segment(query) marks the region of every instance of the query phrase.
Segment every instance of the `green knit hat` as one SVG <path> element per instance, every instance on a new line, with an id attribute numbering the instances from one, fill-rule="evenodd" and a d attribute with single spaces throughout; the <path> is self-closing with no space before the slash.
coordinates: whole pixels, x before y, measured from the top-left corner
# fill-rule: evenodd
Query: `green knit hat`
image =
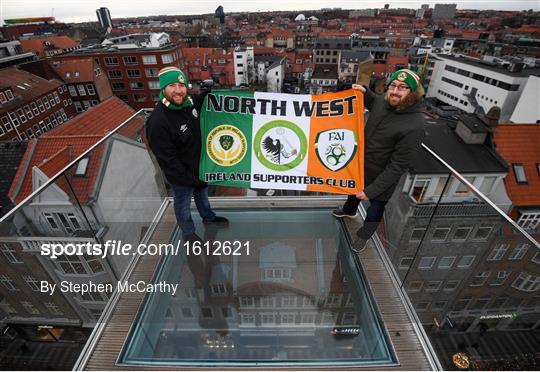
<path id="1" fill-rule="evenodd" d="M 412 92 L 416 91 L 418 85 L 420 80 L 419 76 L 416 72 L 409 69 L 401 69 L 392 74 L 388 81 L 388 85 L 392 83 L 395 80 L 399 80 L 397 81 L 403 82 L 408 85 Z"/>
<path id="2" fill-rule="evenodd" d="M 187 79 L 185 75 L 181 70 L 176 67 L 165 67 L 159 71 L 159 77 L 160 89 L 162 90 L 170 84 L 179 82 L 187 86 Z"/>

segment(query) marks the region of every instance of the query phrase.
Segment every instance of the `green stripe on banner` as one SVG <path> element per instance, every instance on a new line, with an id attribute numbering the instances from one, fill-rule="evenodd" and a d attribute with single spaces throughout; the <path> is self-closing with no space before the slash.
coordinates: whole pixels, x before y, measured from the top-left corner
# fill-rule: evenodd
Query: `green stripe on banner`
<path id="1" fill-rule="evenodd" d="M 246 113 L 239 114 L 237 109 L 242 97 L 253 98 L 253 92 L 245 91 L 215 90 L 208 94 L 204 101 L 201 116 L 201 133 L 203 145 L 200 162 L 200 178 L 212 185 L 223 185 L 249 188 L 251 171 L 251 147 L 253 115 L 249 113 L 248 109 Z"/>

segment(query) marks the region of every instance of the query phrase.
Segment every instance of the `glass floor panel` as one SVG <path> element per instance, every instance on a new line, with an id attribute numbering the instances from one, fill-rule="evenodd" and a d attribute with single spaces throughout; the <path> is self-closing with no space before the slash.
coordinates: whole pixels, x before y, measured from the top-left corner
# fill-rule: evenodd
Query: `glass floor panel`
<path id="1" fill-rule="evenodd" d="M 351 254 L 341 221 L 334 218 L 329 210 L 305 209 L 284 210 L 228 210 L 219 212 L 231 221 L 228 228 L 209 227 L 196 220 L 197 231 L 205 241 L 223 243 L 218 255 L 207 255 L 205 247 L 200 255 L 188 254 L 184 248 L 177 256 L 164 256 L 153 281 L 180 284 L 175 296 L 169 293 L 152 293 L 147 296 L 122 352 L 120 362 L 129 364 L 217 366 L 222 365 L 330 365 L 395 364 L 395 358 L 364 280 L 357 258 Z M 242 241 L 241 255 L 226 255 L 224 241 Z M 176 244 L 180 235 L 177 230 L 171 243 Z M 249 242 L 249 256 L 247 252 L 246 242 Z"/>

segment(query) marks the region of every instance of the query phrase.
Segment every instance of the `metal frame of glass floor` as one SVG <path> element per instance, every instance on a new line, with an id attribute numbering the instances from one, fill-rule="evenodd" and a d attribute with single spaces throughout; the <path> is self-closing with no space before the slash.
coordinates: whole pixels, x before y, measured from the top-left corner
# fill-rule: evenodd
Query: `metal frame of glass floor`
<path id="1" fill-rule="evenodd" d="M 395 274 L 384 252 L 371 243 L 361 254 L 356 255 L 349 248 L 351 232 L 356 229 L 357 220 L 342 221 L 331 217 L 330 210 L 342 202 L 342 197 L 284 197 L 278 198 L 225 198 L 212 200 L 213 207 L 232 221 L 228 228 L 216 228 L 202 225 L 196 218 L 197 230 L 205 242 L 240 241 L 231 249 L 238 255 L 226 254 L 229 250 L 218 244 L 188 253 L 183 248 L 177 256 L 141 256 L 134 259 L 123 280 L 179 284 L 177 293 L 115 293 L 111 299 L 74 369 L 164 369 L 171 368 L 196 369 L 217 367 L 238 369 L 271 368 L 301 369 L 306 368 L 435 370 L 440 366 L 407 301 L 396 288 Z M 166 200 L 145 238 L 148 243 L 176 243 L 179 239 L 171 200 Z"/>

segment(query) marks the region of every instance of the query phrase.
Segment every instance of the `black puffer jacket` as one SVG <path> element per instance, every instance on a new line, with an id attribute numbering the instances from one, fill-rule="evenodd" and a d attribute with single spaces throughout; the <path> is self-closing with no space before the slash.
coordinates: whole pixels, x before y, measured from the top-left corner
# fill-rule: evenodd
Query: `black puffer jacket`
<path id="1" fill-rule="evenodd" d="M 366 108 L 370 110 L 369 117 L 364 128 L 365 140 L 364 162 L 365 178 L 365 186 L 364 191 L 368 198 L 386 201 L 391 197 L 400 178 L 412 164 L 423 139 L 425 127 L 425 119 L 420 110 L 422 106 L 421 102 L 424 91 L 420 86 L 417 91 L 409 94 L 398 107 L 394 108 L 387 103 L 383 96 L 377 96 L 369 90 L 365 93 L 364 101 Z"/>
<path id="2" fill-rule="evenodd" d="M 150 148 L 154 154 L 169 183 L 174 185 L 195 186 L 199 184 L 199 166 L 201 147 L 201 134 L 199 116 L 201 107 L 205 94 L 193 97 L 194 105 L 180 110 L 174 110 L 167 108 L 163 103 L 158 102 L 146 123 L 146 134 Z"/>

